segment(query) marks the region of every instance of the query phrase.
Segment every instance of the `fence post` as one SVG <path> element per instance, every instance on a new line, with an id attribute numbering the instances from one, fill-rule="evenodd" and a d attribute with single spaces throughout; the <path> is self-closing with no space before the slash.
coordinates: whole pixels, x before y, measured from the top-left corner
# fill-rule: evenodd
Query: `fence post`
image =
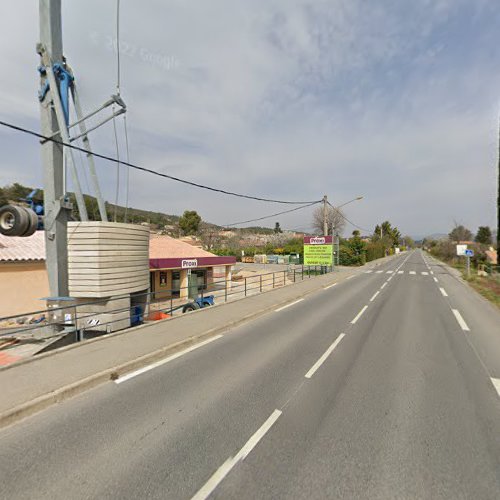
<path id="1" fill-rule="evenodd" d="M 262 292 L 262 274 L 258 276 L 260 276 L 260 292 Z"/>
<path id="2" fill-rule="evenodd" d="M 244 295 L 246 298 L 247 294 L 247 279 L 245 276 L 244 281 Z"/>
<path id="3" fill-rule="evenodd" d="M 171 291 L 170 296 L 170 315 L 173 316 L 173 294 L 172 296 L 173 291 Z"/>
<path id="4" fill-rule="evenodd" d="M 296 270 L 294 267 L 293 274 L 293 281 L 295 284 L 296 280 Z"/>
<path id="5" fill-rule="evenodd" d="M 78 327 L 77 308 L 75 304 L 74 309 L 74 318 L 75 334 L 76 340 L 77 342 L 81 342 L 83 339 L 81 335 L 81 331 L 80 333 Z"/>
<path id="6" fill-rule="evenodd" d="M 284 279 L 283 286 L 287 285 L 286 284 L 286 271 L 283 271 Z"/>
<path id="7" fill-rule="evenodd" d="M 274 272 L 272 273 L 273 277 L 273 290 L 275 287 L 275 274 Z"/>
<path id="8" fill-rule="evenodd" d="M 226 278 L 225 283 L 225 302 L 227 302 L 228 291 L 228 287 L 227 285 L 228 281 Z"/>

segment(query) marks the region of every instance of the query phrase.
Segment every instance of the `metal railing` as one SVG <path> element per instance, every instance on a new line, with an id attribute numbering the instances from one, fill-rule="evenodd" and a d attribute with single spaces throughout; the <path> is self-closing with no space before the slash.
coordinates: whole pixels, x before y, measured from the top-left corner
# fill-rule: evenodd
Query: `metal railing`
<path id="1" fill-rule="evenodd" d="M 286 286 L 315 276 L 332 272 L 333 268 L 329 266 L 307 266 L 299 265 L 282 270 L 242 277 L 236 275 L 230 280 L 216 280 L 200 286 L 190 286 L 127 294 L 104 299 L 99 299 L 59 306 L 0 318 L 0 338 L 8 338 L 48 340 L 52 338 L 60 338 L 69 334 L 75 334 L 74 341 L 81 341 L 115 331 L 123 330 L 132 326 L 182 314 L 185 306 L 197 299 L 203 302 L 208 296 L 214 296 L 215 303 L 226 302 L 254 295 L 276 288 Z M 131 305 L 124 307 L 112 306 L 122 299 L 130 299 Z M 187 298 L 197 288 L 197 295 L 196 299 Z M 20 322 L 29 318 L 31 322 L 26 325 Z M 104 314 L 109 320 L 101 321 Z M 120 328 L 119 322 L 127 326 Z"/>

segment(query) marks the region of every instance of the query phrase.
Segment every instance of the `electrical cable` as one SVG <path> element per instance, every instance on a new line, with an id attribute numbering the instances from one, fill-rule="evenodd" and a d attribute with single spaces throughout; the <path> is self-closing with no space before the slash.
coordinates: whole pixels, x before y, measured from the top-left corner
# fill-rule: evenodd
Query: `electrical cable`
<path id="1" fill-rule="evenodd" d="M 130 174 L 130 170 L 126 168 L 126 198 L 125 209 L 124 222 L 127 222 L 129 202 L 129 188 Z M 126 150 L 126 155 L 127 163 L 130 161 L 129 152 L 128 131 L 127 126 L 126 114 L 123 115 L 124 125 L 125 138 Z"/>
<path id="2" fill-rule="evenodd" d="M 120 161 L 119 146 L 116 125 L 116 119 L 113 115 L 113 127 L 115 143 L 117 163 L 116 164 L 116 186 L 115 195 L 114 218 L 114 222 L 117 222 L 117 210 L 119 197 L 120 175 Z M 112 108 L 114 113 L 114 105 Z"/>
<path id="3" fill-rule="evenodd" d="M 370 230 L 362 227 L 354 223 L 347 218 L 339 209 L 335 207 L 328 201 L 327 202 L 329 206 L 330 204 L 330 207 L 337 211 L 338 214 L 347 222 L 353 226 L 363 231 L 367 231 L 370 232 Z"/>
<path id="4" fill-rule="evenodd" d="M 116 169 L 116 184 L 115 197 L 114 218 L 114 222 L 117 223 L 117 210 L 119 198 L 120 178 L 120 159 L 119 146 L 116 126 L 115 107 L 113 104 L 112 108 L 113 120 L 113 128 L 115 141 L 116 155 L 117 160 Z M 117 95 L 120 96 L 120 35 L 120 0 L 116 0 L 116 43 L 117 65 L 117 76 L 116 87 Z"/>
<path id="5" fill-rule="evenodd" d="M 280 212 L 270 215 L 258 218 L 245 221 L 242 221 L 230 224 L 226 224 L 221 227 L 230 227 L 242 224 L 259 221 L 270 218 L 280 215 L 288 213 L 309 207 L 317 204 L 321 202 L 322 201 L 317 201 L 306 205 L 298 207 L 288 210 Z"/>
<path id="6" fill-rule="evenodd" d="M 323 200 L 307 201 L 289 201 L 266 198 L 242 194 L 205 185 L 163 173 L 133 163 L 121 161 L 121 165 L 154 175 L 165 178 L 191 186 L 231 196 L 265 202 L 273 203 L 299 205 L 303 205 L 315 203 Z M 0 125 L 38 138 L 47 141 L 79 151 L 110 162 L 116 163 L 117 159 L 103 154 L 92 152 L 69 143 L 59 140 L 54 137 L 49 137 L 29 129 L 0 120 Z"/>
<path id="7" fill-rule="evenodd" d="M 121 71 L 120 62 L 120 0 L 117 0 L 116 7 L 116 28 L 117 60 L 117 82 L 116 87 L 117 91 L 117 95 L 120 96 L 120 69 Z"/>

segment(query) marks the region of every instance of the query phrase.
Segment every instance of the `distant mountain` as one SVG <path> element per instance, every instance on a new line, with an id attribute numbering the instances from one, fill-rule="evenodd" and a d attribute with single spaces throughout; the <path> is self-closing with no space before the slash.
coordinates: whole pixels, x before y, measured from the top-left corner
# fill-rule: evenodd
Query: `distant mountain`
<path id="1" fill-rule="evenodd" d="M 446 239 L 448 238 L 448 234 L 444 233 L 434 233 L 429 235 L 423 236 L 421 235 L 417 236 L 413 236 L 414 240 L 417 241 L 421 241 L 424 239 L 439 240 Z"/>

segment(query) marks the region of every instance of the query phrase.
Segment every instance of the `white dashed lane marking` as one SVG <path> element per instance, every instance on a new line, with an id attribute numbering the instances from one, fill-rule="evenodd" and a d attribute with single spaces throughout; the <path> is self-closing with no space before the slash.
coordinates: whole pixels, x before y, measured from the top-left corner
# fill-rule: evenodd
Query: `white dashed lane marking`
<path id="1" fill-rule="evenodd" d="M 337 346 L 344 337 L 346 335 L 342 332 L 339 336 L 333 343 L 318 360 L 305 375 L 306 378 L 311 378 L 324 362 Z"/>
<path id="2" fill-rule="evenodd" d="M 351 322 L 351 324 L 355 324 L 366 310 L 368 307 L 366 304 L 357 315 Z"/>
<path id="3" fill-rule="evenodd" d="M 470 330 L 467 324 L 463 318 L 458 310 L 454 309 L 452 309 L 453 314 L 454 314 L 456 319 L 460 326 L 462 330 L 466 331 L 470 331 Z"/>
<path id="4" fill-rule="evenodd" d="M 491 380 L 499 396 L 500 396 L 500 379 L 495 378 L 491 378 Z"/>
<path id="5" fill-rule="evenodd" d="M 192 500 L 206 500 L 228 474 L 239 462 L 244 460 L 265 435 L 282 414 L 282 411 L 276 409 L 261 427 L 255 432 L 241 449 L 235 456 L 230 458 L 222 465 L 217 470 L 204 485 L 192 498 Z"/>

